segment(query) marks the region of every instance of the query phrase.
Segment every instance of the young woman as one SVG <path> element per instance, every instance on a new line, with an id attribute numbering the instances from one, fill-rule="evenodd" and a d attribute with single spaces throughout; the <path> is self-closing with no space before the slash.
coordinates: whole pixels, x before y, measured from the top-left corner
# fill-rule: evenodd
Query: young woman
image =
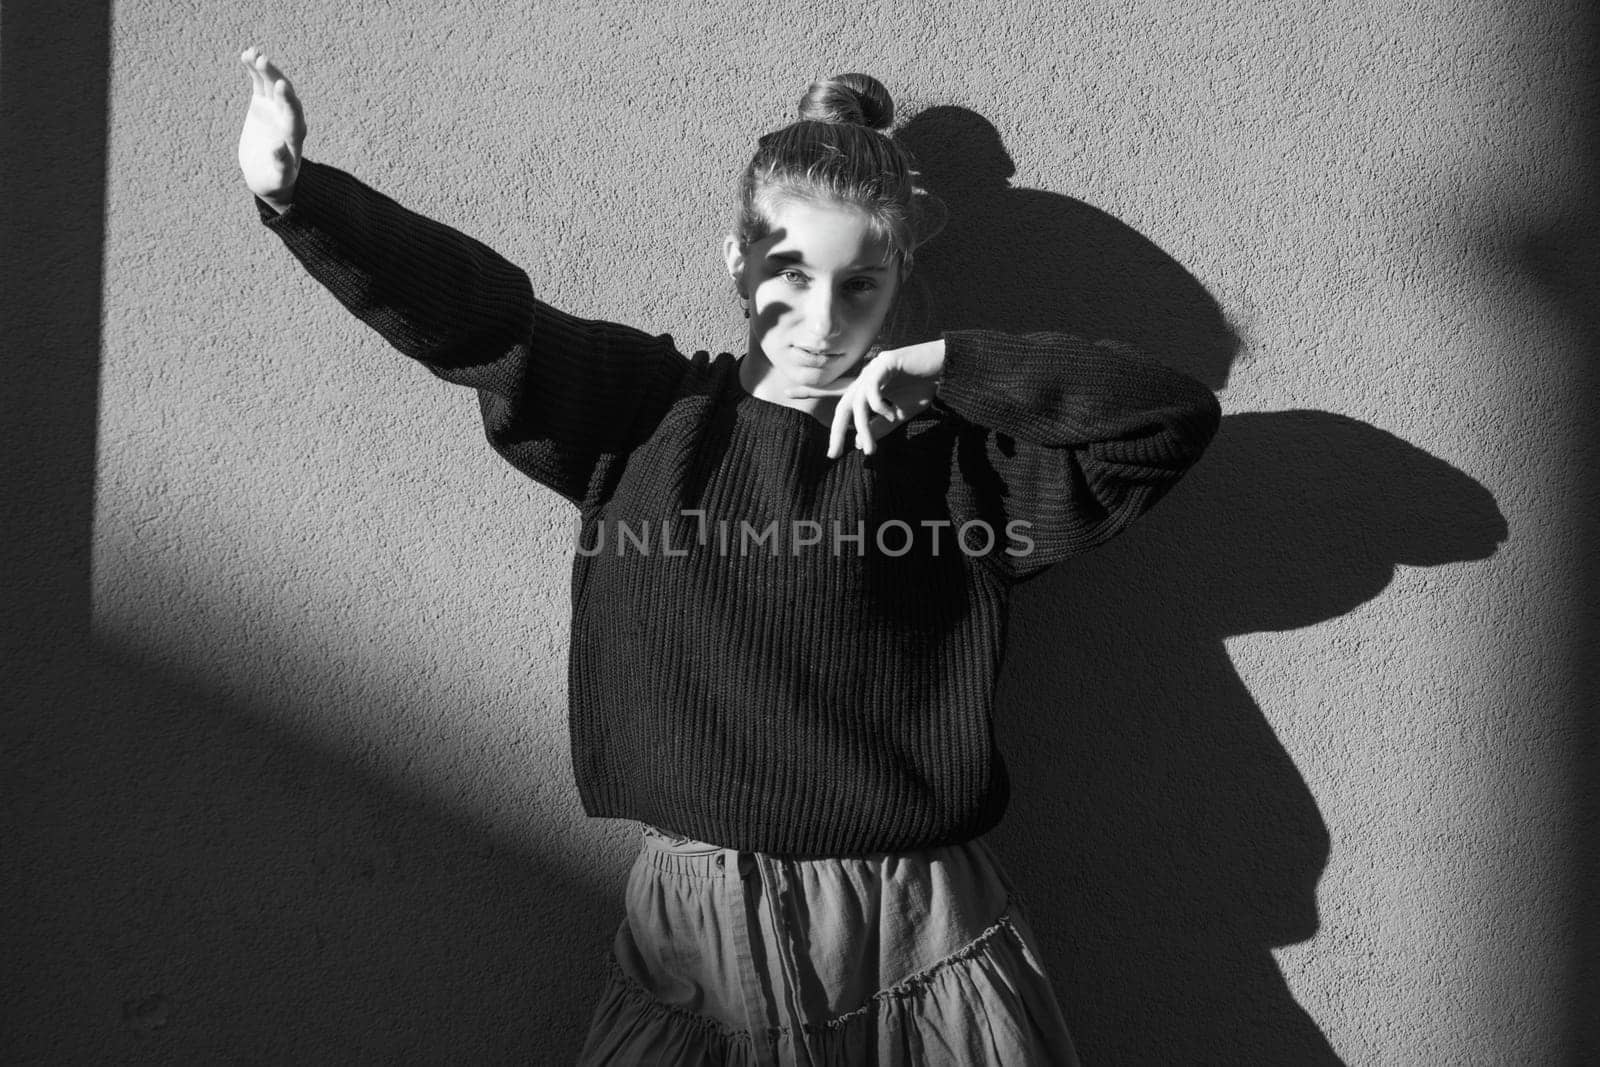
<path id="1" fill-rule="evenodd" d="M 255 86 L 238 156 L 264 223 L 349 310 L 442 379 L 477 389 L 490 442 L 510 463 L 577 506 L 569 716 L 576 782 L 587 813 L 641 822 L 642 841 L 585 1063 L 1047 1064 L 1076 1060 L 1024 915 L 981 836 L 1001 818 L 1008 786 L 989 720 L 1011 586 L 1107 539 L 1152 505 L 1198 457 L 1219 424 L 1216 400 L 1203 386 L 1112 341 L 971 331 L 884 350 L 879 341 L 916 250 L 937 219 L 906 155 L 887 135 L 893 103 L 875 79 L 848 74 L 813 85 L 795 122 L 761 138 L 740 185 L 736 227 L 724 244 L 726 266 L 750 327 L 746 354 L 679 353 L 668 337 L 567 315 L 537 300 L 524 273 L 476 241 L 401 207 L 338 169 L 302 158 L 303 113 L 289 82 L 254 48 L 241 56 Z"/>

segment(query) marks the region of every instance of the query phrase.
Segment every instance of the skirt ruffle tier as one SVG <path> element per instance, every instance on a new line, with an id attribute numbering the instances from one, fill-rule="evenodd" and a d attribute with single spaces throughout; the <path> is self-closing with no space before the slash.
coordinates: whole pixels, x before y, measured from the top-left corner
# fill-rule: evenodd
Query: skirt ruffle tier
<path id="1" fill-rule="evenodd" d="M 795 860 L 724 849 L 646 828 L 643 846 L 629 878 L 627 918 L 618 931 L 611 972 L 595 1012 L 582 1064 L 869 1065 L 943 1065 L 1016 1067 L 1078 1063 L 1065 1023 L 1039 959 L 1036 941 L 993 856 L 981 842 L 860 858 Z"/>

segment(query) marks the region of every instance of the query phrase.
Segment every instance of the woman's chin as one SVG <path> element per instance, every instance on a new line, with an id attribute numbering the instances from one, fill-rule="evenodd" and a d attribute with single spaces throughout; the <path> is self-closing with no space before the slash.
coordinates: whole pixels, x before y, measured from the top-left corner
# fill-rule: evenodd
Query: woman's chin
<path id="1" fill-rule="evenodd" d="M 825 385 L 846 374 L 855 366 L 858 360 L 845 356 L 823 357 L 816 360 L 804 359 L 790 363 L 785 369 L 787 377 L 796 383 L 811 386 L 820 386 Z"/>

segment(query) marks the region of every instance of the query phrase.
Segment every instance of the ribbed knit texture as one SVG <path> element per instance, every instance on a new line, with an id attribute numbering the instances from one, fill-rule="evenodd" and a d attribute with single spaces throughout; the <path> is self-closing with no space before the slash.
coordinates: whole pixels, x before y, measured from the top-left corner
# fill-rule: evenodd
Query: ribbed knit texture
<path id="1" fill-rule="evenodd" d="M 338 169 L 304 160 L 292 209 L 280 216 L 258 201 L 262 220 L 345 306 L 442 379 L 478 389 L 488 440 L 514 466 L 578 506 L 583 534 L 574 558 L 568 718 L 577 787 L 589 815 L 632 818 L 728 847 L 800 856 L 844 856 L 960 842 L 992 828 L 1006 807 L 1007 781 L 989 718 L 1011 584 L 1112 536 L 1155 502 L 1199 456 L 1219 425 L 1217 400 L 1204 386 L 1121 345 L 1053 334 L 947 333 L 945 379 L 935 404 L 880 442 L 877 453 L 827 457 L 828 428 L 809 414 L 748 395 L 733 355 L 681 354 L 670 337 L 573 317 L 537 301 L 525 273 L 476 241 L 399 206 Z"/>

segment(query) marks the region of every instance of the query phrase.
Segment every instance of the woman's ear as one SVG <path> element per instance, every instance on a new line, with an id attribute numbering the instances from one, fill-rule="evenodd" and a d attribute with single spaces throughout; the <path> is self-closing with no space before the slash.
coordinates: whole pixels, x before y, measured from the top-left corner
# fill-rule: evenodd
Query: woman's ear
<path id="1" fill-rule="evenodd" d="M 723 249 L 724 258 L 727 269 L 735 283 L 741 298 L 748 298 L 744 280 L 744 272 L 746 263 L 744 245 L 732 234 L 725 237 Z"/>

